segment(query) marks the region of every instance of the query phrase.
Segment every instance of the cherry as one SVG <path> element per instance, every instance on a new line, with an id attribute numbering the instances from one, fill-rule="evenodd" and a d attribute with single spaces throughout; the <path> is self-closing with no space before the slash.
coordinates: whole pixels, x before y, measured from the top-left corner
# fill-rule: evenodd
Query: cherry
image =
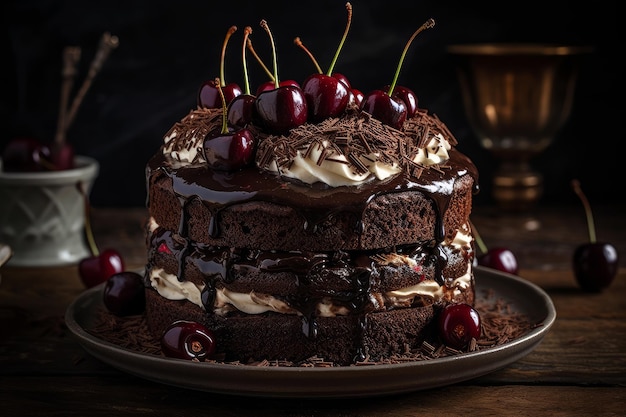
<path id="1" fill-rule="evenodd" d="M 478 257 L 477 261 L 479 265 L 505 272 L 516 275 L 519 269 L 516 257 L 511 250 L 503 247 L 493 247 Z"/>
<path id="2" fill-rule="evenodd" d="M 224 64 L 226 48 L 229 40 L 233 33 L 237 30 L 237 26 L 231 26 L 227 32 L 222 46 L 220 62 L 220 86 L 228 104 L 238 95 L 242 94 L 241 88 L 235 83 L 226 83 L 224 77 Z M 201 86 L 198 93 L 198 106 L 206 108 L 221 108 L 221 101 L 220 94 L 217 90 L 218 85 L 215 85 L 215 79 L 204 82 Z"/>
<path id="3" fill-rule="evenodd" d="M 403 62 L 409 47 L 415 37 L 422 31 L 426 29 L 431 28 L 436 24 L 432 18 L 427 21 L 415 31 L 407 42 L 401 56 L 392 82 L 386 90 L 374 90 L 365 95 L 360 108 L 382 122 L 397 129 L 401 129 L 407 117 L 407 105 L 404 100 L 398 93 L 394 94 L 396 90 L 396 85 Z"/>
<path id="4" fill-rule="evenodd" d="M 586 215 L 589 235 L 589 241 L 576 247 L 572 258 L 574 274 L 577 281 L 582 290 L 586 292 L 599 292 L 610 286 L 616 276 L 618 268 L 619 258 L 617 251 L 611 243 L 596 241 L 595 226 L 590 205 L 580 186 L 579 180 L 572 180 L 572 187 L 583 203 Z"/>
<path id="5" fill-rule="evenodd" d="M 361 104 L 361 110 L 370 114 L 375 118 L 383 123 L 388 125 L 396 129 L 401 130 L 406 119 L 407 115 L 406 105 L 402 99 L 390 96 L 387 92 L 380 90 L 374 90 L 365 95 Z"/>
<path id="6" fill-rule="evenodd" d="M 472 223 L 471 226 L 475 241 L 481 250 L 482 254 L 477 256 L 476 260 L 479 265 L 515 275 L 517 275 L 519 268 L 517 260 L 513 252 L 505 247 L 499 247 L 487 248 L 483 240 L 476 227 Z"/>
<path id="7" fill-rule="evenodd" d="M 204 361 L 212 356 L 215 351 L 216 342 L 213 332 L 201 324 L 196 322 L 183 320 L 178 320 L 169 325 L 163 334 L 160 341 L 163 354 L 168 357 L 198 361 Z"/>
<path id="8" fill-rule="evenodd" d="M 78 266 L 79 275 L 86 288 L 90 288 L 100 284 L 108 280 L 112 275 L 123 271 L 125 267 L 122 256 L 115 249 L 106 249 L 100 253 L 81 259 Z"/>
<path id="9" fill-rule="evenodd" d="M 203 149 L 205 157 L 210 167 L 216 170 L 227 171 L 235 171 L 247 165 L 253 161 L 256 141 L 250 130 L 243 128 L 236 130 L 231 127 L 225 132 L 219 129 L 210 132 L 204 140 Z"/>
<path id="10" fill-rule="evenodd" d="M 479 314 L 470 304 L 460 303 L 458 304 L 449 304 L 441 311 L 438 320 L 439 335 L 446 345 L 456 349 L 465 349 L 472 339 L 478 339 L 481 334 L 481 323 Z"/>
<path id="11" fill-rule="evenodd" d="M 302 83 L 302 89 L 307 102 L 308 112 L 308 118 L 317 122 L 332 117 L 336 117 L 342 114 L 345 110 L 350 100 L 350 84 L 345 76 L 338 74 L 333 75 L 333 70 L 348 33 L 350 27 L 352 15 L 352 7 L 349 2 L 345 4 L 348 14 L 346 26 L 342 37 L 333 59 L 326 73 L 322 73 L 321 69 L 315 60 L 314 60 L 319 72 L 311 75 Z M 312 56 L 299 40 L 297 37 L 294 42 Z"/>
<path id="12" fill-rule="evenodd" d="M 252 121 L 255 108 L 254 109 L 255 96 L 251 95 L 247 66 L 246 53 L 246 46 L 249 36 L 252 32 L 252 28 L 248 25 L 244 30 L 244 36 L 242 52 L 242 60 L 244 75 L 244 89 L 243 93 L 232 99 L 228 105 L 227 114 L 228 123 L 233 126 L 240 127 L 244 127 Z"/>
<path id="13" fill-rule="evenodd" d="M 103 291 L 103 303 L 110 312 L 118 316 L 126 316 L 140 314 L 145 310 L 145 289 L 142 276 L 139 273 L 131 271 L 122 271 L 111 275 L 106 282 Z"/>
<path id="14" fill-rule="evenodd" d="M 67 143 L 60 143 L 54 142 L 51 148 L 51 153 L 50 158 L 53 170 L 66 170 L 75 168 L 74 162 L 75 160 L 75 154 L 74 149 L 72 145 Z"/>
<path id="15" fill-rule="evenodd" d="M 357 107 L 361 107 L 364 97 L 364 93 L 361 91 L 355 88 L 351 88 L 349 91 L 349 105 L 352 105 Z"/>
<path id="16" fill-rule="evenodd" d="M 269 35 L 273 53 L 274 85 L 274 89 L 260 93 L 255 101 L 255 108 L 259 123 L 272 133 L 283 134 L 287 132 L 291 129 L 307 122 L 307 104 L 301 88 L 290 85 L 281 87 L 279 83 L 275 44 L 270 29 L 265 20 L 262 20 L 260 24 Z"/>
<path id="17" fill-rule="evenodd" d="M 4 149 L 2 154 L 3 170 L 7 172 L 38 172 L 47 170 L 50 166 L 50 148 L 38 140 L 32 137 L 22 136 L 18 136 L 10 140 Z"/>
<path id="18" fill-rule="evenodd" d="M 246 128 L 240 128 L 236 129 L 228 126 L 227 121 L 227 111 L 225 97 L 221 94 L 223 110 L 222 126 L 212 131 L 204 138 L 203 149 L 204 156 L 209 166 L 215 170 L 230 171 L 235 171 L 249 164 L 254 158 L 254 152 L 256 148 L 256 141 L 254 136 L 250 130 Z M 220 94 L 222 90 L 219 87 L 219 80 L 216 80 Z"/>
<path id="19" fill-rule="evenodd" d="M 251 52 L 268 76 L 270 80 L 259 85 L 256 91 L 257 96 L 261 93 L 265 91 L 269 91 L 275 89 L 275 78 L 271 71 L 267 67 L 263 62 L 254 49 L 251 40 L 248 38 L 246 42 L 247 49 Z M 300 85 L 297 81 L 289 79 L 291 80 L 279 80 L 279 86 L 292 86 L 300 88 Z"/>
<path id="20" fill-rule="evenodd" d="M 257 96 L 262 92 L 274 90 L 276 88 L 275 83 L 272 75 L 272 80 L 263 83 L 257 88 L 256 92 Z M 279 82 L 279 87 L 291 86 L 301 89 L 300 85 L 297 81 L 293 80 L 283 80 Z"/>
<path id="21" fill-rule="evenodd" d="M 401 86 L 396 85 L 393 90 L 392 95 L 394 97 L 402 99 L 406 105 L 407 113 L 406 117 L 409 118 L 414 116 L 417 111 L 418 107 L 418 101 L 417 96 L 412 90 L 407 87 Z M 384 87 L 385 91 L 390 89 L 390 85 Z"/>

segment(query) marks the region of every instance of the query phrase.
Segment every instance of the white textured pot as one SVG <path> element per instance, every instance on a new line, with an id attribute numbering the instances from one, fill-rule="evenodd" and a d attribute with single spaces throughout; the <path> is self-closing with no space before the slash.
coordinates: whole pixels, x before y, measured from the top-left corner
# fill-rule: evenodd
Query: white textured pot
<path id="1" fill-rule="evenodd" d="M 62 171 L 17 173 L 0 171 L 0 241 L 12 247 L 13 255 L 6 265 L 11 266 L 56 266 L 73 264 L 90 254 L 84 235 L 85 219 L 85 198 L 83 192 L 88 196 L 95 179 L 99 172 L 99 165 L 97 161 L 85 156 L 76 156 L 74 169 Z"/>

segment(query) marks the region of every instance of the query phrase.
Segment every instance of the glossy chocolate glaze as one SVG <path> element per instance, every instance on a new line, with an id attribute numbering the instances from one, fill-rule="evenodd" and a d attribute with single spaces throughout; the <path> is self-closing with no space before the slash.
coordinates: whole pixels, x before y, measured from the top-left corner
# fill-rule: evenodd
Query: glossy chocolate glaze
<path id="1" fill-rule="evenodd" d="M 253 201 L 265 201 L 294 208 L 302 216 L 304 233 L 314 231 L 319 223 L 338 213 L 350 213 L 356 234 L 361 231 L 361 219 L 367 204 L 378 195 L 412 190 L 421 192 L 431 199 L 436 216 L 433 242 L 416 242 L 409 255 L 426 267 L 434 266 L 436 282 L 445 286 L 442 272 L 447 262 L 447 255 L 441 244 L 446 234 L 443 225 L 443 218 L 451 199 L 454 183 L 460 176 L 469 175 L 474 179 L 474 193 L 478 192 L 477 169 L 466 156 L 453 149 L 445 166 L 424 170 L 418 179 L 401 174 L 384 181 L 372 181 L 358 186 L 333 188 L 320 184 L 308 185 L 281 178 L 275 174 L 251 167 L 235 172 L 214 171 L 203 165 L 176 167 L 161 154 L 154 157 L 147 167 L 148 185 L 165 176 L 170 178 L 182 208 L 179 228 L 176 233 L 160 230 L 152 235 L 150 260 L 163 242 L 178 259 L 178 279 L 184 281 L 184 264 L 189 258 L 206 277 L 206 286 L 202 294 L 202 300 L 207 311 L 211 311 L 214 302 L 216 285 L 232 281 L 231 269 L 256 268 L 269 272 L 287 271 L 293 274 L 297 282 L 297 293 L 284 300 L 302 313 L 302 332 L 313 339 L 317 333 L 315 309 L 321 298 L 329 297 L 335 305 L 347 306 L 351 312 L 359 316 L 361 332 L 367 327 L 367 313 L 373 310 L 370 290 L 372 283 L 372 261 L 369 254 L 277 252 L 247 252 L 246 256 L 238 256 L 233 248 L 201 248 L 186 238 L 188 220 L 185 208 L 189 202 L 197 199 L 203 203 L 212 214 L 212 224 L 208 225 L 211 236 L 219 236 L 219 215 L 224 208 Z M 329 274 L 350 282 L 350 291 L 312 291 L 312 283 L 321 279 L 322 273 L 327 280 Z M 365 354 L 363 346 L 356 346 L 356 360 L 363 359 Z"/>

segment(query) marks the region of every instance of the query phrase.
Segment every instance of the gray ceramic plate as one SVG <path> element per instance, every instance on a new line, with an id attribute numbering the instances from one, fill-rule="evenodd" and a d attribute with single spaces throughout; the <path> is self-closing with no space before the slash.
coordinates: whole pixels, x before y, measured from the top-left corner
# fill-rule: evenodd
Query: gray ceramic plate
<path id="1" fill-rule="evenodd" d="M 550 298 L 541 288 L 521 278 L 478 266 L 476 270 L 477 295 L 481 294 L 483 289 L 495 290 L 495 296 L 511 302 L 515 311 L 528 315 L 532 322 L 543 323 L 524 336 L 499 346 L 475 352 L 425 361 L 418 361 L 399 364 L 326 368 L 282 367 L 259 367 L 239 365 L 199 363 L 134 352 L 97 338 L 85 331 L 101 302 L 102 285 L 85 291 L 68 307 L 65 317 L 66 323 L 86 351 L 95 357 L 122 371 L 156 382 L 200 391 L 262 397 L 339 398 L 375 396 L 415 391 L 449 385 L 475 378 L 505 367 L 527 355 L 540 343 L 556 319 L 556 311 Z"/>

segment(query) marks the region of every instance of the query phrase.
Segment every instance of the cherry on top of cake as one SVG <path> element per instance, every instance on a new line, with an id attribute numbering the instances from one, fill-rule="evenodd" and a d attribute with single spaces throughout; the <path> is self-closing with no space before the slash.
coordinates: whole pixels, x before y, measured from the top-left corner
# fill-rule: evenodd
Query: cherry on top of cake
<path id="1" fill-rule="evenodd" d="M 307 52 L 319 71 L 307 77 L 301 88 L 295 81 L 283 82 L 279 80 L 274 38 L 267 22 L 263 19 L 260 24 L 269 37 L 272 48 L 273 73 L 267 69 L 251 46 L 252 28 L 245 28 L 242 46 L 242 59 L 244 70 L 244 89 L 224 81 L 223 63 L 226 47 L 236 27 L 229 27 L 222 48 L 220 77 L 202 84 L 197 107 L 173 126 L 164 137 L 163 153 L 178 165 L 207 164 L 213 169 L 233 172 L 255 163 L 259 168 L 307 183 L 323 182 L 333 187 L 357 185 L 376 178 L 380 180 L 405 172 L 417 179 L 425 168 L 441 169 L 449 158 L 448 152 L 458 141 L 437 117 L 418 107 L 415 93 L 409 88 L 396 85 L 407 50 L 418 33 L 435 25 L 434 19 L 429 19 L 415 31 L 406 44 L 391 83 L 360 98 L 362 93 L 351 86 L 347 76 L 334 72 L 334 67 L 349 30 L 352 16 L 352 5 L 346 2 L 348 20 L 341 41 L 327 72 L 323 73 L 315 58 L 297 37 L 295 43 Z M 258 90 L 256 97 L 250 93 L 247 70 L 246 51 L 252 52 L 271 78 L 271 83 Z M 207 100 L 208 91 L 220 97 L 220 105 L 215 99 Z"/>

